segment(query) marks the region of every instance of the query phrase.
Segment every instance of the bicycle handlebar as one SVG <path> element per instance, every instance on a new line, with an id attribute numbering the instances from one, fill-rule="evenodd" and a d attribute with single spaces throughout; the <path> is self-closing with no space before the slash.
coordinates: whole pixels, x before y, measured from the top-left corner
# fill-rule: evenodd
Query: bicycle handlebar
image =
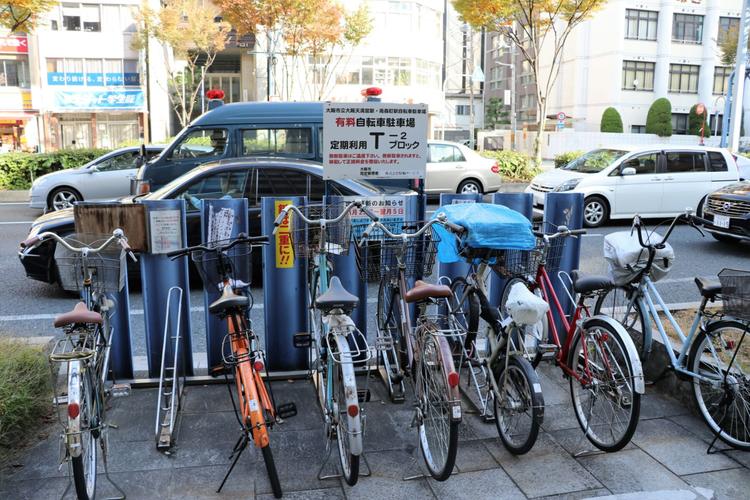
<path id="1" fill-rule="evenodd" d="M 196 245 L 173 251 L 165 255 L 173 260 L 177 258 L 191 253 L 196 251 L 215 252 L 223 252 L 230 249 L 239 244 L 246 243 L 261 245 L 269 244 L 269 236 L 258 236 L 250 237 L 241 233 L 228 244 L 210 247 L 203 245 Z"/>
<path id="2" fill-rule="evenodd" d="M 289 213 L 290 212 L 295 212 L 307 225 L 316 225 L 321 226 L 325 224 L 334 224 L 340 222 L 355 207 L 363 211 L 371 220 L 376 221 L 380 219 L 375 215 L 360 202 L 358 201 L 354 201 L 347 205 L 341 213 L 336 217 L 332 219 L 327 219 L 323 218 L 317 219 L 310 219 L 306 217 L 298 207 L 292 204 L 285 206 L 274 221 L 274 227 L 272 234 L 276 234 L 280 225 Z"/>
<path id="3" fill-rule="evenodd" d="M 137 260 L 130 247 L 123 231 L 118 228 L 113 231 L 112 235 L 103 243 L 97 247 L 90 247 L 85 245 L 81 247 L 74 247 L 63 238 L 57 234 L 52 232 L 43 232 L 20 243 L 22 249 L 21 258 L 25 257 L 35 248 L 48 239 L 52 239 L 70 251 L 78 253 L 97 254 L 109 246 L 116 241 L 129 256 L 135 261 Z"/>
<path id="4" fill-rule="evenodd" d="M 632 226 L 636 229 L 639 243 L 644 249 L 652 250 L 663 249 L 669 237 L 676 226 L 677 222 L 682 220 L 695 229 L 703 236 L 705 236 L 702 230 L 698 227 L 696 223 L 701 224 L 711 224 L 711 221 L 691 214 L 691 209 L 686 209 L 685 213 L 676 216 L 671 223 L 667 231 L 658 243 L 645 242 L 643 235 L 643 225 L 641 217 L 638 214 L 634 217 Z"/>
<path id="5" fill-rule="evenodd" d="M 576 229 L 572 230 L 567 228 L 567 226 L 562 225 L 557 227 L 557 231 L 555 233 L 547 234 L 542 232 L 536 231 L 532 231 L 533 235 L 537 237 L 549 241 L 561 237 L 577 236 L 586 234 L 588 230 L 584 229 Z"/>

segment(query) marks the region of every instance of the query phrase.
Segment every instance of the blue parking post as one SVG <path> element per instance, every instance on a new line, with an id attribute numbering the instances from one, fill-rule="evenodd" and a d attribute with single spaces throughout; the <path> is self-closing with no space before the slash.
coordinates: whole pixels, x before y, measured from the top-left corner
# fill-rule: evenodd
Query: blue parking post
<path id="1" fill-rule="evenodd" d="M 273 235 L 274 221 L 283 208 L 288 205 L 303 206 L 305 197 L 263 197 L 261 203 L 261 233 L 270 237 L 270 244 L 263 247 L 263 278 L 265 333 L 265 344 L 268 368 L 272 371 L 294 371 L 307 369 L 307 349 L 296 348 L 293 342 L 295 333 L 308 332 L 307 276 L 305 256 L 295 258 L 290 233 L 289 218 L 280 226 L 277 234 Z"/>
<path id="2" fill-rule="evenodd" d="M 117 292 L 111 292 L 107 293 L 107 297 L 114 302 L 114 307 L 110 322 L 112 329 L 111 338 L 110 365 L 113 377 L 123 379 L 134 379 L 132 356 L 131 333 L 130 324 L 130 306 L 128 280 L 126 276 L 123 288 Z M 124 261 L 122 265 L 128 266 Z"/>
<path id="3" fill-rule="evenodd" d="M 184 289 L 180 322 L 181 329 L 180 335 L 183 340 L 181 348 L 183 354 L 179 360 L 183 373 L 188 376 L 193 375 L 193 369 L 188 268 L 188 257 L 183 257 L 172 261 L 164 254 L 153 253 L 153 247 L 150 252 L 141 254 L 140 259 L 147 355 L 149 377 L 158 378 L 160 374 L 164 334 L 164 326 L 168 317 L 174 317 L 178 304 L 170 304 L 172 311 L 165 311 L 170 289 L 176 286 Z M 140 200 L 147 208 L 151 240 L 158 236 L 159 230 L 155 224 L 159 219 L 179 225 L 179 248 L 187 246 L 186 211 L 184 200 Z M 173 357 L 173 345 L 169 344 L 166 356 Z"/>
<path id="4" fill-rule="evenodd" d="M 504 206 L 512 209 L 520 213 L 526 217 L 531 221 L 533 217 L 533 195 L 530 193 L 495 193 L 492 197 L 492 203 Z M 498 276 L 497 274 L 493 273 L 490 282 L 490 296 L 489 298 L 490 304 L 499 305 L 503 289 L 507 280 Z"/>
<path id="5" fill-rule="evenodd" d="M 248 202 L 246 198 L 230 199 L 204 199 L 201 205 L 201 242 L 206 243 L 235 238 L 241 233 L 248 234 Z M 227 322 L 209 312 L 209 305 L 219 298 L 221 293 L 216 283 L 204 283 L 204 303 L 206 326 L 206 349 L 208 369 L 222 364 L 223 357 L 222 352 L 223 341 L 228 332 Z M 249 282 L 250 266 L 250 256 L 246 256 L 244 263 L 246 267 L 239 269 L 233 269 L 234 279 Z M 213 260 L 209 265 L 216 264 Z"/>
<path id="6" fill-rule="evenodd" d="M 555 231 L 557 227 L 563 225 L 570 229 L 580 229 L 583 225 L 583 193 L 562 193 L 547 193 L 545 198 L 544 219 L 544 232 L 550 233 Z M 564 311 L 567 315 L 572 314 L 575 306 L 570 300 L 568 296 L 571 291 L 567 283 L 558 278 L 558 272 L 564 272 L 569 274 L 573 270 L 579 268 L 581 238 L 569 238 L 565 239 L 565 244 L 558 268 L 548 270 L 556 294 L 559 299 Z M 560 318 L 556 318 L 556 325 L 559 332 L 560 342 L 564 342 L 565 333 L 562 329 Z"/>
<path id="7" fill-rule="evenodd" d="M 452 282 L 456 277 L 465 277 L 470 268 L 469 264 L 464 262 L 446 263 L 440 262 L 438 268 L 438 279 L 447 278 Z M 440 206 L 464 203 L 478 203 L 482 202 L 482 194 L 444 194 L 440 194 Z"/>

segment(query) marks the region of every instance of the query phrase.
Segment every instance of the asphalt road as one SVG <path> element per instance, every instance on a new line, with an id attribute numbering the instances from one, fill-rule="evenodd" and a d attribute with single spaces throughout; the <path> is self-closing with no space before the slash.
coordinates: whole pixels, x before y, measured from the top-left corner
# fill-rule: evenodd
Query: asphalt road
<path id="1" fill-rule="evenodd" d="M 22 204 L 0 203 L 0 275 L 2 279 L 0 289 L 0 336 L 38 336 L 53 335 L 52 319 L 55 315 L 69 310 L 76 298 L 61 291 L 57 286 L 40 283 L 26 278 L 17 256 L 18 243 L 25 238 L 30 222 L 41 213 Z M 657 285 L 665 301 L 670 304 L 698 301 L 698 296 L 693 280 L 695 276 L 713 277 L 725 267 L 750 269 L 750 245 L 729 245 L 715 241 L 711 236 L 701 237 L 693 228 L 682 226 L 677 228 L 669 240 L 676 252 L 676 261 L 670 274 Z M 586 273 L 606 273 L 606 264 L 602 257 L 603 236 L 611 232 L 629 230 L 629 223 L 621 222 L 591 231 L 582 239 L 581 268 Z M 131 294 L 131 318 L 133 354 L 140 356 L 145 354 L 145 343 L 143 307 L 140 291 Z M 191 295 L 193 350 L 198 353 L 206 350 L 202 291 L 192 290 Z M 261 289 L 254 289 L 255 306 L 252 315 L 256 330 L 263 331 L 263 294 Z M 368 300 L 368 316 L 374 319 L 377 288 L 374 288 Z M 664 221 L 648 221 L 651 226 Z"/>

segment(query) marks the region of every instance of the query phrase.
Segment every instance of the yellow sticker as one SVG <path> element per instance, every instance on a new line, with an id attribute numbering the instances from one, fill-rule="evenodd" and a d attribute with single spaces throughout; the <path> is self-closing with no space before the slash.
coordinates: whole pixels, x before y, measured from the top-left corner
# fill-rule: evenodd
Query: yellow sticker
<path id="1" fill-rule="evenodd" d="M 275 238 L 275 262 L 276 268 L 292 268 L 294 264 L 294 256 L 291 238 L 291 222 L 288 214 L 279 226 Z M 286 206 L 292 204 L 292 200 L 275 200 L 274 217 L 277 217 Z"/>

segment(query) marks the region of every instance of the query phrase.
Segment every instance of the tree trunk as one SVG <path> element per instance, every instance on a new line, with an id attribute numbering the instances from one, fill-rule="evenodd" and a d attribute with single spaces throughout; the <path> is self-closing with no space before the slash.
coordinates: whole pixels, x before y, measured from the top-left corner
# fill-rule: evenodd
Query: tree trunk
<path id="1" fill-rule="evenodd" d="M 534 142 L 534 161 L 537 167 L 541 169 L 542 161 L 542 148 L 546 122 L 546 113 L 547 109 L 546 100 L 539 100 L 538 110 L 539 114 L 537 122 L 538 128 Z"/>

